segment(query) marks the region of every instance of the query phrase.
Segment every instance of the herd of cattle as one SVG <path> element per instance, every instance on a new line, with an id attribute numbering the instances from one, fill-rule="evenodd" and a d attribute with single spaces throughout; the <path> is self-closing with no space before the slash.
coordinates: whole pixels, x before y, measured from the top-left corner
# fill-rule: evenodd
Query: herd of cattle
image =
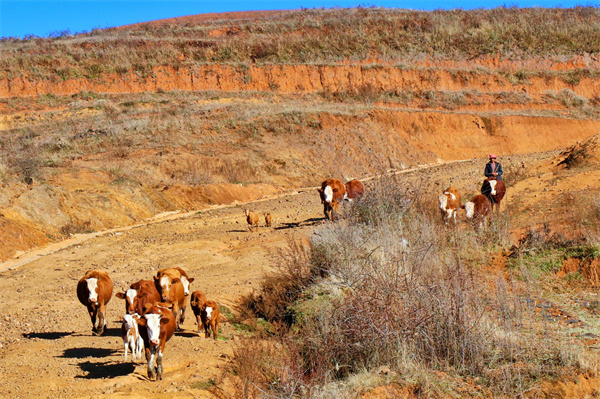
<path id="1" fill-rule="evenodd" d="M 163 375 L 162 360 L 166 344 L 184 322 L 190 285 L 193 281 L 181 267 L 160 269 L 153 280 L 141 280 L 132 284 L 126 292 L 119 292 L 114 296 L 125 301 L 125 314 L 122 321 L 121 334 L 123 339 L 125 361 L 130 348 L 132 360 L 141 360 L 144 350 L 148 366 L 148 378 L 161 380 Z M 489 217 L 495 207 L 499 207 L 506 190 L 503 181 L 491 178 L 483 182 L 481 193 L 462 206 L 460 191 L 453 187 L 447 188 L 439 198 L 439 204 L 443 220 L 447 222 L 452 219 L 456 222 L 456 216 L 459 209 L 465 209 L 467 217 L 481 224 Z M 87 307 L 93 327 L 93 334 L 102 335 L 106 326 L 106 307 L 112 297 L 113 283 L 107 272 L 99 270 L 89 270 L 79 281 L 77 287 L 77 295 L 80 302 Z M 339 179 L 331 178 L 324 181 L 318 190 L 324 209 L 324 216 L 331 221 L 338 210 L 339 203 L 344 200 L 351 201 L 360 199 L 364 192 L 364 185 L 358 180 L 351 180 L 344 184 Z M 194 291 L 191 295 L 190 304 L 196 318 L 199 334 L 202 326 L 207 339 L 212 329 L 213 338 L 217 339 L 219 324 L 219 307 L 215 301 L 208 300 L 202 291 Z M 258 226 L 259 215 L 251 210 L 244 210 L 251 231 Z M 269 213 L 264 213 L 266 227 L 271 227 L 272 218 Z"/>
<path id="2" fill-rule="evenodd" d="M 458 190 L 453 187 L 448 187 L 438 198 L 443 221 L 447 222 L 452 219 L 456 223 L 457 213 L 459 209 L 465 209 L 467 219 L 472 219 L 477 226 L 483 225 L 491 215 L 494 209 L 499 210 L 500 204 L 505 195 L 506 191 L 505 183 L 501 180 L 491 177 L 484 181 L 481 190 L 481 194 L 475 195 L 472 200 L 468 202 L 463 206 L 461 200 L 461 196 Z"/>
<path id="3" fill-rule="evenodd" d="M 472 220 L 478 225 L 484 224 L 491 215 L 494 209 L 499 210 L 500 202 L 505 197 L 506 189 L 504 182 L 494 177 L 490 177 L 484 181 L 481 189 L 481 193 L 473 197 L 472 200 L 462 206 L 461 196 L 458 190 L 453 187 L 448 187 L 438 198 L 443 220 L 447 222 L 452 219 L 456 223 L 457 213 L 459 209 L 465 209 L 467 218 Z M 323 181 L 321 187 L 317 189 L 321 198 L 321 202 L 324 206 L 324 213 L 326 218 L 333 220 L 334 214 L 338 212 L 338 204 L 343 200 L 353 201 L 361 198 L 364 193 L 364 185 L 358 180 L 351 180 L 344 184 L 338 179 L 332 178 Z"/>
<path id="4" fill-rule="evenodd" d="M 124 299 L 125 307 L 121 330 L 125 352 L 124 357 L 127 361 L 127 353 L 130 348 L 133 361 L 141 360 L 144 349 L 148 367 L 148 378 L 161 380 L 163 373 L 162 360 L 166 343 L 185 320 L 187 298 L 190 294 L 189 286 L 195 279 L 188 276 L 183 269 L 178 267 L 159 270 L 153 280 L 141 280 L 132 284 L 126 292 L 116 293 L 117 298 Z M 114 284 L 107 272 L 100 270 L 89 270 L 77 283 L 77 295 L 80 302 L 87 307 L 95 334 L 102 335 L 106 326 L 106 307 L 112 296 Z M 198 324 L 198 334 L 203 327 L 207 339 L 212 329 L 213 338 L 217 339 L 219 324 L 219 307 L 215 301 L 208 300 L 202 291 L 193 291 L 190 303 Z"/>

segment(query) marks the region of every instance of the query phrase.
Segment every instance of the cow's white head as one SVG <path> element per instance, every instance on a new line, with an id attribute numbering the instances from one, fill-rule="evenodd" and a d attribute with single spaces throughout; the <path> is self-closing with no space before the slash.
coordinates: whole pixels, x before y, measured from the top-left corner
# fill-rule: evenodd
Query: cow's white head
<path id="1" fill-rule="evenodd" d="M 169 299 L 169 292 L 171 284 L 170 278 L 167 276 L 162 275 L 159 280 L 159 284 L 161 288 L 161 296 L 163 301 L 168 301 Z"/>
<path id="2" fill-rule="evenodd" d="M 98 279 L 96 278 L 90 278 L 86 280 L 89 295 L 88 299 L 90 303 L 97 303 L 98 301 L 98 294 L 97 290 L 98 286 Z"/>
<path id="3" fill-rule="evenodd" d="M 443 194 L 438 197 L 440 208 L 443 211 L 445 211 L 447 207 L 447 203 L 448 199 L 446 195 L 447 194 Z"/>
<path id="4" fill-rule="evenodd" d="M 125 296 L 125 298 L 130 309 L 133 309 L 135 297 L 137 296 L 137 290 L 130 288 L 126 291 Z"/>
<path id="5" fill-rule="evenodd" d="M 147 313 L 137 322 L 141 325 L 146 327 L 149 341 L 151 345 L 156 346 L 160 345 L 160 337 L 161 325 L 169 323 L 169 319 L 164 317 L 159 313 Z"/>
<path id="6" fill-rule="evenodd" d="M 207 306 L 206 309 L 206 314 L 207 320 L 211 320 L 212 311 L 213 311 L 212 307 Z"/>
<path id="7" fill-rule="evenodd" d="M 490 194 L 492 195 L 496 195 L 496 188 L 497 180 L 491 180 L 490 182 L 489 180 L 491 190 Z"/>
<path id="8" fill-rule="evenodd" d="M 327 185 L 325 188 L 323 193 L 324 193 L 325 202 L 330 203 L 333 201 L 333 188 L 332 190 L 331 186 Z"/>
<path id="9" fill-rule="evenodd" d="M 180 280 L 183 286 L 184 290 L 184 295 L 188 296 L 190 293 L 190 285 L 194 280 L 194 278 L 192 278 L 188 279 L 187 277 L 183 276 L 181 276 Z"/>
<path id="10" fill-rule="evenodd" d="M 467 202 L 465 205 L 466 214 L 467 218 L 473 218 L 474 216 L 475 204 L 472 202 Z"/>
<path id="11" fill-rule="evenodd" d="M 135 315 L 129 314 L 127 314 L 123 316 L 123 323 L 127 331 L 132 330 L 132 329 L 137 332 L 137 320 L 139 317 L 136 313 Z"/>

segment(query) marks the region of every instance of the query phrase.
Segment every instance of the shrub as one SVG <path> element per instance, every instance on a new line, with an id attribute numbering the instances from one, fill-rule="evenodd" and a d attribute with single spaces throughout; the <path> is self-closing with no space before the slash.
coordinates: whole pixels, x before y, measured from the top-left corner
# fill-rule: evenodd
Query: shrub
<path id="1" fill-rule="evenodd" d="M 344 220 L 319 226 L 312 237 L 310 257 L 297 255 L 281 259 L 278 273 L 265 280 L 259 292 L 241 306 L 283 327 L 277 330 L 277 350 L 270 352 L 272 376 L 265 380 L 264 363 L 256 363 L 260 355 L 244 356 L 247 368 L 261 371 L 257 385 L 270 394 L 272 381 L 284 381 L 287 388 L 277 392 L 290 398 L 290 387 L 300 384 L 307 393 L 312 387 L 348 377 L 359 372 L 385 366 L 400 371 L 406 369 L 441 370 L 472 378 L 478 377 L 497 394 L 515 394 L 527 389 L 542 376 L 560 376 L 563 369 L 571 367 L 594 370 L 596 364 L 570 343 L 550 344 L 555 338 L 549 335 L 534 335 L 522 322 L 536 317 L 520 297 L 517 288 L 501 275 L 488 277 L 478 271 L 491 255 L 509 246 L 508 231 L 510 216 L 496 217 L 488 228 L 480 229 L 444 226 L 435 207 L 424 190 L 402 184 L 393 176 L 374 183 L 360 201 L 353 206 Z M 519 244 L 523 249 L 549 245 L 543 233 L 533 232 Z M 290 316 L 290 322 L 281 323 L 283 316 Z"/>

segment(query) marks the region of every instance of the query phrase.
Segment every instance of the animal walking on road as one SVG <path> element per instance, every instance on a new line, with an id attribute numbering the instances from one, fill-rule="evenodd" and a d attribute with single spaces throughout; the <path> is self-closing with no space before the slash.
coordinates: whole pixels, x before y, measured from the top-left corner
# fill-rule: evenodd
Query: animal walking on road
<path id="1" fill-rule="evenodd" d="M 254 232 L 254 227 L 258 228 L 259 218 L 258 214 L 248 209 L 247 208 L 244 212 L 246 216 L 246 220 L 249 226 L 250 231 Z"/>
<path id="2" fill-rule="evenodd" d="M 334 213 L 338 213 L 338 208 L 339 202 L 343 200 L 346 192 L 344 184 L 339 180 L 334 178 L 330 178 L 322 182 L 321 188 L 317 189 L 321 198 L 321 202 L 324 206 L 324 214 L 326 218 L 332 221 L 334 220 Z"/>
<path id="3" fill-rule="evenodd" d="M 93 326 L 92 330 L 94 334 L 102 335 L 106 325 L 106 306 L 109 302 L 111 298 L 114 286 L 111 279 L 106 271 L 98 270 L 89 270 L 79 281 L 77 285 L 77 295 L 79 300 L 87 309 Z"/>

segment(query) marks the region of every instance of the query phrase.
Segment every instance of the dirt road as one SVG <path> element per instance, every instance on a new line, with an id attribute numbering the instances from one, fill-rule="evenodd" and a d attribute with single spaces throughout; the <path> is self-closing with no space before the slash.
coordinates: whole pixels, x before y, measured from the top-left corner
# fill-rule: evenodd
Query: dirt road
<path id="1" fill-rule="evenodd" d="M 186 218 L 166 221 L 93 238 L 38 258 L 13 270 L 3 271 L 0 275 L 0 333 L 1 354 L 0 371 L 0 397 L 22 398 L 45 397 L 53 398 L 150 397 L 210 397 L 207 391 L 193 387 L 216 377 L 232 353 L 232 343 L 237 333 L 229 323 L 222 323 L 222 339 L 216 341 L 197 336 L 195 320 L 190 310 L 184 324 L 184 331 L 178 334 L 168 343 L 165 356 L 165 379 L 161 382 L 147 382 L 145 362 L 138 365 L 122 361 L 123 349 L 120 335 L 120 319 L 124 313 L 122 301 L 113 296 L 108 308 L 108 333 L 101 337 L 92 336 L 90 320 L 75 294 L 76 283 L 87 270 L 93 268 L 107 269 L 115 284 L 115 293 L 124 290 L 130 283 L 143 278 L 148 279 L 161 267 L 181 266 L 196 279 L 191 288 L 201 290 L 221 304 L 231 308 L 236 298 L 258 284 L 263 273 L 271 267 L 278 248 L 284 247 L 289 237 L 307 236 L 314 225 L 322 222 L 322 210 L 317 193 L 308 192 L 301 194 L 257 203 L 251 208 L 259 212 L 271 211 L 275 224 L 273 228 L 265 228 L 263 219 L 257 232 L 249 233 L 241 207 L 202 212 Z"/>

